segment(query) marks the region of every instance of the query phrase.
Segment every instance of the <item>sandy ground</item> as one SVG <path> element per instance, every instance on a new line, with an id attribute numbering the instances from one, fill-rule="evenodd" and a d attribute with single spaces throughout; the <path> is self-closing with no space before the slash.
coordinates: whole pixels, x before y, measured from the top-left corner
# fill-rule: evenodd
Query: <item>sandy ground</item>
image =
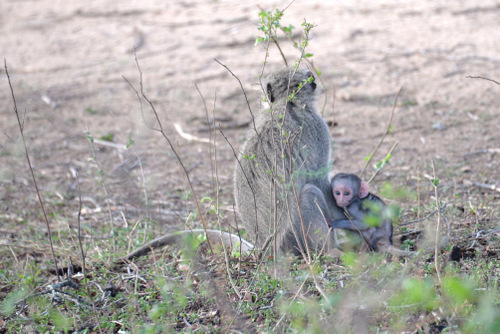
<path id="1" fill-rule="evenodd" d="M 205 99 L 209 112 L 215 107 L 215 116 L 236 151 L 244 139 L 246 129 L 237 126 L 249 122 L 251 117 L 237 80 L 213 59 L 226 65 L 242 82 L 254 113 L 260 108 L 258 81 L 265 55 L 264 46 L 254 46 L 255 38 L 262 35 L 257 29 L 259 9 L 286 8 L 287 1 L 122 1 L 35 1 L 1 0 L 0 5 L 0 53 L 6 59 L 20 113 L 25 113 L 24 131 L 33 166 L 56 231 L 72 223 L 78 209 L 75 182 L 70 170 L 79 170 L 84 207 L 95 214 L 105 207 L 105 197 L 86 131 L 97 139 L 112 134 L 114 146 L 94 144 L 118 226 L 128 223 L 119 212 L 125 207 L 130 217 L 144 216 L 146 195 L 156 213 L 163 212 L 156 220 L 164 223 L 157 231 L 183 223 L 181 215 L 193 209 L 193 203 L 184 196 L 188 188 L 182 172 L 165 140 L 145 125 L 137 97 L 123 77 L 139 88 L 139 76 L 132 50 L 136 44 L 146 94 L 155 104 L 166 130 L 188 169 L 199 198 L 214 194 L 209 145 L 181 138 L 172 125 L 177 122 L 183 131 L 199 138 L 208 139 L 205 109 L 195 83 Z M 335 148 L 335 171 L 359 171 L 386 128 L 394 98 L 400 87 L 404 87 L 393 121 L 394 130 L 387 138 L 377 158 L 384 156 L 393 144 L 399 143 L 390 164 L 376 177 L 375 187 L 387 180 L 414 188 L 417 174 L 431 174 L 430 163 L 434 158 L 444 194 L 451 189 L 460 194 L 464 203 L 474 193 L 474 204 L 498 204 L 499 195 L 470 186 L 469 181 L 500 185 L 499 153 L 480 151 L 500 148 L 500 86 L 490 81 L 466 78 L 470 75 L 486 77 L 500 81 L 499 1 L 295 1 L 285 12 L 282 25 L 292 24 L 299 33 L 303 19 L 317 26 L 312 30 L 309 50 L 326 86 L 327 100 L 324 117 L 337 123 L 331 130 Z M 23 153 L 5 70 L 2 65 L 0 78 L 0 232 L 22 229 L 42 234 L 42 222 Z M 231 210 L 234 156 L 227 142 L 218 134 L 217 159 L 222 205 Z M 275 46 L 271 46 L 266 71 L 285 66 Z M 290 64 L 298 54 L 284 39 L 280 41 Z M 143 104 L 146 122 L 151 121 L 148 106 Z M 130 138 L 135 142 L 130 150 L 124 150 Z M 108 220 L 103 211 L 96 223 Z M 325 98 L 323 94 L 317 103 L 321 107 Z"/>

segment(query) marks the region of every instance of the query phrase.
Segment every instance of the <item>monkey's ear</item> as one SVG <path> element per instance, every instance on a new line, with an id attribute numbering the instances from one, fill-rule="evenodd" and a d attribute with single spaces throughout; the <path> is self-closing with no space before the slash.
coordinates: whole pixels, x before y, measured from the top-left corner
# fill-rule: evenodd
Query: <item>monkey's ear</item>
<path id="1" fill-rule="evenodd" d="M 369 185 L 367 182 L 363 181 L 361 181 L 359 188 L 358 194 L 359 198 L 364 198 L 368 196 L 369 192 Z"/>
<path id="2" fill-rule="evenodd" d="M 273 103 L 275 99 L 274 96 L 272 92 L 272 88 L 270 83 L 267 83 L 267 85 L 266 89 L 268 98 L 270 103 Z"/>
<path id="3" fill-rule="evenodd" d="M 312 80 L 311 80 L 310 84 L 314 92 L 315 88 L 316 90 L 317 84 L 315 82 L 315 80 L 314 76 L 312 76 Z"/>

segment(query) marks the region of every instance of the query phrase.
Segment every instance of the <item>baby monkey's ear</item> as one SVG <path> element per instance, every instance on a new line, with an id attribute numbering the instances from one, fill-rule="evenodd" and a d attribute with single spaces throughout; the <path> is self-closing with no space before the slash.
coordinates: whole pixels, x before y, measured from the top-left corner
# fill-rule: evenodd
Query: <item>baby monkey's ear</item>
<path id="1" fill-rule="evenodd" d="M 363 181 L 362 180 L 359 187 L 358 196 L 361 199 L 367 197 L 369 194 L 369 185 L 367 182 Z"/>

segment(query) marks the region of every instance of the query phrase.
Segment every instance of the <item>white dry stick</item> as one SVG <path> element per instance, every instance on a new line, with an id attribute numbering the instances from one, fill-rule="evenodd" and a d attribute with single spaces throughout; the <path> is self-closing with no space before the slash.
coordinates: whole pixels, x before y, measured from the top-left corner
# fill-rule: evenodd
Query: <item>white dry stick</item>
<path id="1" fill-rule="evenodd" d="M 203 143 L 207 143 L 210 144 L 210 140 L 205 138 L 200 138 L 196 136 L 189 134 L 183 131 L 179 123 L 173 123 L 175 129 L 180 136 L 185 139 L 190 141 L 194 141 Z"/>
<path id="2" fill-rule="evenodd" d="M 498 192 L 500 192 L 500 186 L 495 185 L 491 184 L 487 184 L 475 182 L 472 182 L 473 185 L 477 187 L 492 190 Z"/>

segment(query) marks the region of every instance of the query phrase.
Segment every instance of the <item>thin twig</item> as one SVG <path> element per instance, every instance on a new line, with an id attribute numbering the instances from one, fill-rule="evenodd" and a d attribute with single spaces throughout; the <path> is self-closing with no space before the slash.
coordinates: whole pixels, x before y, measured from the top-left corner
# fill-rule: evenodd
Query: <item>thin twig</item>
<path id="1" fill-rule="evenodd" d="M 307 232 L 306 234 L 304 219 L 300 205 L 300 202 L 293 179 L 293 177 L 290 177 L 291 186 L 297 207 L 298 211 L 299 219 L 300 217 L 301 230 L 304 241 L 305 252 L 307 256 L 306 260 L 309 265 L 311 262 L 311 256 L 307 238 Z M 289 151 L 291 157 L 293 156 L 292 147 L 290 141 L 287 141 Z M 293 163 L 293 159 L 290 159 L 290 175 L 293 175 Z M 293 226 L 293 222 L 291 214 L 290 218 L 292 221 L 292 228 Z M 300 245 L 299 239 L 297 239 L 297 243 Z"/>
<path id="2" fill-rule="evenodd" d="M 113 237 L 115 236 L 114 229 L 114 225 L 111 207 L 110 200 L 105 182 L 104 181 L 104 175 L 103 170 L 98 160 L 94 144 L 95 139 L 91 133 L 89 128 L 87 126 L 87 137 L 89 140 L 93 156 L 93 159 L 96 164 L 98 168 L 98 172 L 99 178 L 100 183 L 105 195 L 106 202 L 109 218 L 111 233 Z M 113 250 L 116 250 L 116 240 L 113 238 L 112 246 L 113 244 Z"/>
<path id="3" fill-rule="evenodd" d="M 75 179 L 77 184 L 79 207 L 77 218 L 77 226 L 78 244 L 80 249 L 80 253 L 82 262 L 82 270 L 84 278 L 84 284 L 87 291 L 88 296 L 91 296 L 91 292 L 89 287 L 87 283 L 88 281 L 86 269 L 86 256 L 83 248 L 81 232 L 81 220 L 82 204 L 81 189 L 77 170 L 73 168 L 71 170 Z M 100 321 L 97 315 L 97 311 L 95 303 L 93 300 L 91 300 L 92 312 L 93 317 L 97 324 L 100 333 L 102 333 L 102 329 Z M 68 272 L 68 279 L 71 279 L 71 277 Z"/>
<path id="4" fill-rule="evenodd" d="M 208 110 L 207 106 L 206 101 L 197 84 L 195 82 L 195 88 L 197 91 L 202 101 L 205 113 L 207 123 L 209 126 L 209 137 L 211 136 L 212 132 L 210 128 L 210 124 L 214 129 L 216 125 L 212 124 L 215 123 L 215 118 L 212 123 L 211 121 L 210 123 Z M 209 158 L 211 170 L 212 182 L 212 189 L 215 184 L 214 161 L 213 163 L 212 159 L 213 155 L 212 154 L 212 145 L 210 145 L 209 148 Z M 214 110 L 215 108 L 215 97 L 214 99 Z"/>
<path id="5" fill-rule="evenodd" d="M 290 303 L 292 303 L 296 300 L 305 284 L 308 278 L 308 277 L 311 273 L 308 272 L 306 277 L 305 278 L 302 282 L 301 286 L 298 289 L 293 297 L 291 298 Z M 286 316 L 286 312 L 283 312 L 283 314 L 274 326 L 273 331 L 276 331 L 278 327 L 285 317 Z"/>
<path id="6" fill-rule="evenodd" d="M 258 224 L 258 218 L 257 211 L 258 211 L 256 205 L 257 201 L 256 200 L 256 195 L 254 190 L 251 185 L 250 181 L 246 173 L 241 164 L 241 162 L 238 158 L 237 154 L 234 148 L 228 139 L 219 127 L 219 131 L 226 141 L 230 147 L 237 162 L 239 167 L 242 171 L 245 178 L 250 189 L 251 190 L 254 201 L 254 206 L 255 214 L 256 224 Z M 258 230 L 256 232 L 257 236 L 258 234 Z M 252 252 L 254 251 L 253 249 Z M 258 225 L 257 226 L 258 229 Z"/>
<path id="7" fill-rule="evenodd" d="M 241 89 L 243 93 L 249 110 L 252 118 L 253 127 L 257 135 L 258 135 L 258 133 L 256 127 L 254 115 L 251 108 L 246 92 L 239 78 L 225 65 L 221 63 L 221 62 L 214 58 L 215 61 L 222 66 L 235 78 L 236 78 L 240 85 Z"/>
<path id="8" fill-rule="evenodd" d="M 392 153 L 395 149 L 399 143 L 400 142 L 396 142 L 392 147 L 388 153 L 387 156 L 391 155 Z M 381 169 L 380 167 L 379 169 L 377 169 L 370 179 L 367 182 L 369 183 L 374 179 Z"/>
<path id="9" fill-rule="evenodd" d="M 154 105 L 144 92 L 143 85 L 143 78 L 142 80 L 143 73 L 140 67 L 139 62 L 137 56 L 134 51 L 135 62 L 139 73 L 140 79 L 140 94 L 149 105 L 155 117 L 157 124 L 159 128 L 150 127 L 150 129 L 161 133 L 161 134 L 167 142 L 179 163 L 185 175 L 191 191 L 198 213 L 200 219 L 204 230 L 206 232 L 208 228 L 202 213 L 194 188 L 190 179 L 189 173 L 178 153 L 170 139 L 167 135 L 163 128 L 163 126 L 155 106 Z M 138 93 L 136 88 L 123 76 L 122 76 L 137 95 Z M 211 253 L 213 254 L 213 250 L 210 241 L 207 240 Z"/>
<path id="10" fill-rule="evenodd" d="M 417 167 L 417 217 L 420 218 L 420 167 Z"/>
<path id="11" fill-rule="evenodd" d="M 46 224 L 51 251 L 55 267 L 57 278 L 60 283 L 61 280 L 59 275 L 59 271 L 53 245 L 52 236 L 50 226 L 44 205 L 36 180 L 30 159 L 25 139 L 24 132 L 24 116 L 22 123 L 20 118 L 14 93 L 8 70 L 6 59 L 4 57 L 4 66 L 10 89 L 12 98 L 14 105 L 14 110 L 18 124 L 20 133 L 24 148 L 24 152 L 29 168 L 33 183 L 41 209 L 43 214 L 44 220 Z"/>
<path id="12" fill-rule="evenodd" d="M 314 65 L 313 61 L 308 58 L 303 58 L 309 66 L 312 71 L 316 74 L 316 77 L 319 81 L 324 91 L 327 91 L 328 89 L 327 85 L 326 85 L 321 76 L 319 71 Z M 304 50 L 300 50 L 299 43 L 295 42 L 292 36 L 288 34 L 284 31 L 282 26 L 280 26 L 280 28 L 285 34 L 289 41 L 292 46 L 300 51 Z M 323 118 L 328 100 L 328 94 L 324 94 L 324 100 L 323 105 L 321 108 L 320 114 Z M 335 100 L 335 96 L 334 94 L 334 98 Z"/>
<path id="13" fill-rule="evenodd" d="M 463 157 L 467 157 L 473 155 L 481 154 L 486 153 L 500 153 L 500 148 L 487 148 L 489 149 L 485 149 L 476 151 L 469 152 L 462 155 Z"/>
<path id="14" fill-rule="evenodd" d="M 497 84 L 498 85 L 500 85 L 500 82 L 497 81 L 492 79 L 480 76 L 466 76 L 466 78 L 477 79 L 481 79 L 493 82 Z"/>
<path id="15" fill-rule="evenodd" d="M 436 209 L 425 217 L 410 221 L 403 223 L 398 224 L 398 226 L 405 226 L 423 221 L 428 219 L 438 212 L 438 210 L 442 211 L 447 205 L 447 203 L 445 203 L 438 209 Z"/>
<path id="16" fill-rule="evenodd" d="M 288 63 L 284 54 L 278 41 L 278 40 L 275 35 L 271 35 L 271 37 L 273 40 L 273 41 L 277 47 L 284 62 L 286 67 L 288 67 Z"/>
<path id="17" fill-rule="evenodd" d="M 441 283 L 441 277 L 438 258 L 439 248 L 440 250 L 439 241 L 440 226 L 441 216 L 441 212 L 442 211 L 438 210 L 438 214 L 436 228 L 435 245 L 435 249 L 434 260 L 435 268 L 439 283 Z M 432 183 L 434 187 L 435 197 L 436 206 L 439 208 L 439 204 L 438 189 L 437 185 L 433 182 Z M 437 180 L 435 170 L 434 160 L 430 160 L 432 161 L 433 177 L 433 181 Z"/>
<path id="18" fill-rule="evenodd" d="M 372 159 L 373 158 L 388 134 L 391 133 L 392 129 L 392 122 L 398 98 L 403 89 L 403 87 L 401 87 L 396 95 L 392 109 L 390 117 L 386 131 L 383 135 L 377 146 L 373 152 L 369 157 L 360 175 L 361 178 L 369 165 Z"/>
<path id="19" fill-rule="evenodd" d="M 216 131 L 215 126 L 214 129 L 213 142 L 214 154 L 213 159 L 214 163 L 215 173 L 215 179 L 216 201 L 216 207 L 217 221 L 219 228 L 222 241 L 222 226 L 220 221 L 219 206 L 219 180 L 218 175 L 217 154 Z M 226 267 L 226 271 L 231 285 L 240 300 L 243 298 L 239 290 L 236 286 L 232 277 L 232 274 L 230 270 L 230 266 L 229 262 L 228 253 L 225 243 L 222 243 L 223 248 Z M 215 106 L 212 111 L 214 120 L 215 118 Z M 216 100 L 214 98 L 214 107 Z"/>

